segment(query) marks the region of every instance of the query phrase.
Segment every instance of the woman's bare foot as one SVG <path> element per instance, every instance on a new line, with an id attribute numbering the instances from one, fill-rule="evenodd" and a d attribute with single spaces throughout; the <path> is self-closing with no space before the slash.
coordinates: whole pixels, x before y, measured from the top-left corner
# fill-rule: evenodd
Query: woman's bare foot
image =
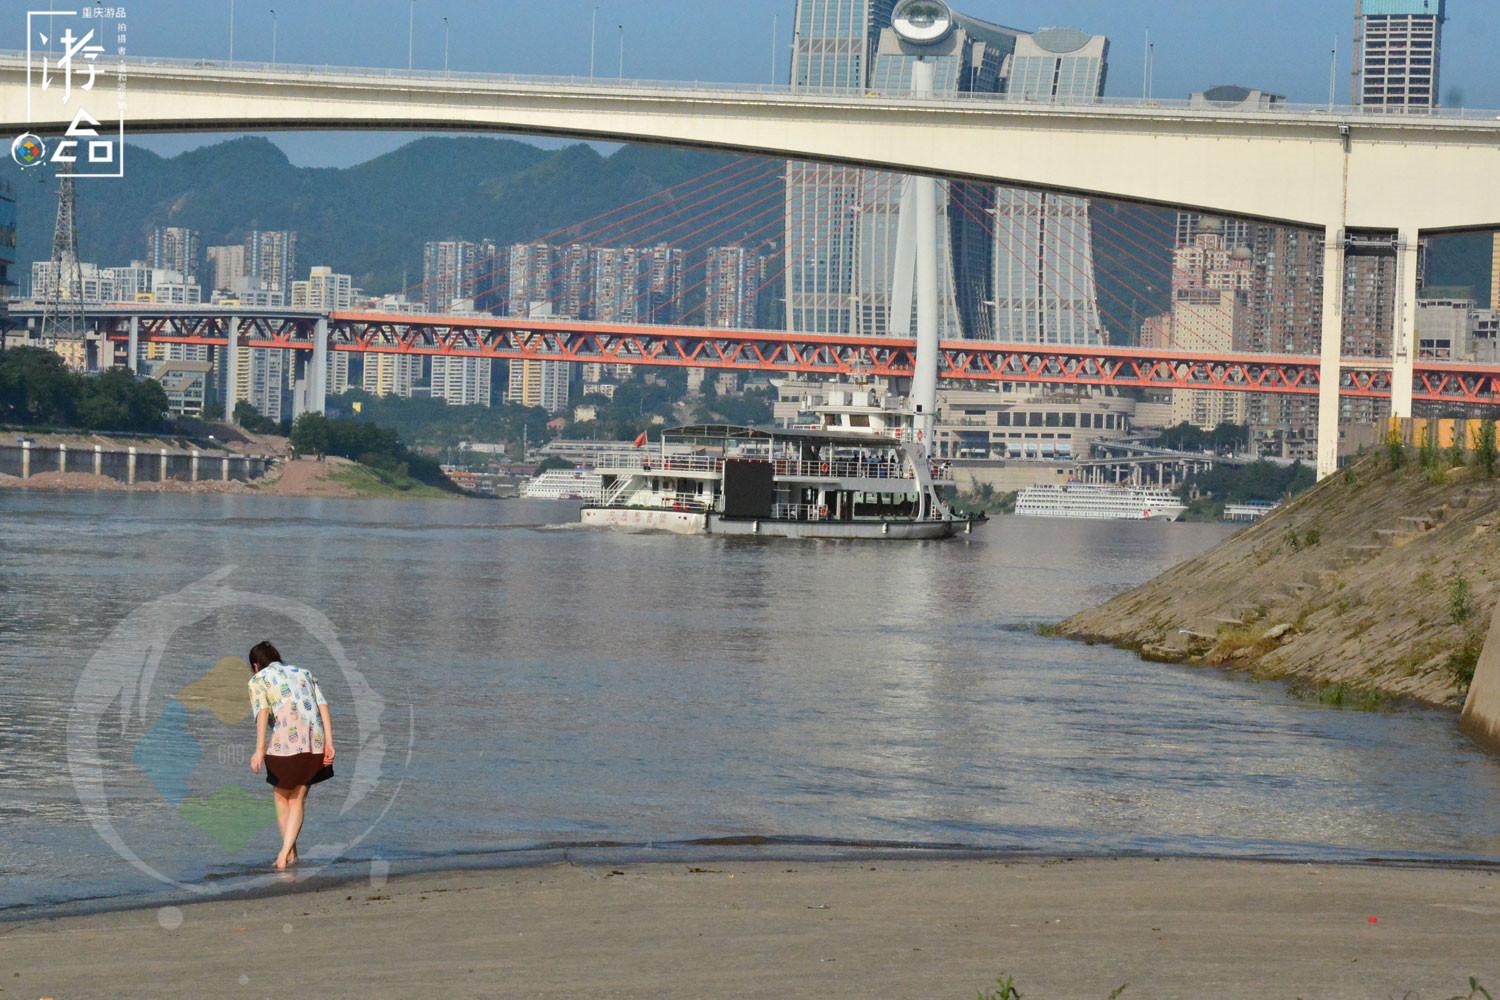
<path id="1" fill-rule="evenodd" d="M 299 860 L 299 856 L 295 846 L 288 855 L 287 858 L 287 862 L 289 865 L 293 865 L 297 864 Z"/>
<path id="2" fill-rule="evenodd" d="M 286 855 L 279 853 L 274 863 L 274 868 L 279 871 L 285 870 L 292 860 Z"/>

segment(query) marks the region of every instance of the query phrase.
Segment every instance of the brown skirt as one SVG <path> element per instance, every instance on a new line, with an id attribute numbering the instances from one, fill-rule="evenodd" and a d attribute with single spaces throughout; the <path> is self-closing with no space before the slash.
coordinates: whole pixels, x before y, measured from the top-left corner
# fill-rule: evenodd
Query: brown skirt
<path id="1" fill-rule="evenodd" d="M 324 765 L 322 752 L 309 752 L 299 754 L 280 756 L 267 755 L 264 759 L 266 770 L 266 782 L 276 787 L 287 788 L 315 784 L 334 776 L 332 765 Z"/>

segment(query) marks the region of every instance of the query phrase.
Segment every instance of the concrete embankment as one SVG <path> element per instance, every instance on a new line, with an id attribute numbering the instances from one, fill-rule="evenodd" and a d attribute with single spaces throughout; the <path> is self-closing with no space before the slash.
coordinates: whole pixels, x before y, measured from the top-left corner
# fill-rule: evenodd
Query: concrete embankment
<path id="1" fill-rule="evenodd" d="M 1128 646 L 1153 659 L 1230 667 L 1268 678 L 1282 678 L 1341 696 L 1384 695 L 1458 709 L 1475 673 L 1500 593 L 1500 482 L 1465 466 L 1426 471 L 1410 456 L 1396 469 L 1384 453 L 1364 458 L 1265 519 L 1204 554 L 1057 626 L 1063 636 Z M 1494 662 L 1475 684 L 1495 687 L 1492 697 L 1467 713 L 1500 731 L 1500 640 L 1487 650 Z"/>

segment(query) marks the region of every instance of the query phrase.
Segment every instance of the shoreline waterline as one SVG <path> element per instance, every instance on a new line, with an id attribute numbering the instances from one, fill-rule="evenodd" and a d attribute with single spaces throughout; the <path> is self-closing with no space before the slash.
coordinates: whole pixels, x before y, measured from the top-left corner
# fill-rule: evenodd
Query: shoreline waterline
<path id="1" fill-rule="evenodd" d="M 0 906 L 0 926 L 79 917 L 295 895 L 390 880 L 491 873 L 565 865 L 600 868 L 641 865 L 764 864 L 838 865 L 871 862 L 994 862 L 1005 863 L 1095 861 L 1212 862 L 1254 865 L 1304 865 L 1500 872 L 1500 857 L 1410 853 L 1384 853 L 1293 844 L 1258 852 L 1152 850 L 1148 848 L 1047 850 L 1018 846 L 989 847 L 951 843 L 918 843 L 756 835 L 706 837 L 667 842 L 631 843 L 602 840 L 546 843 L 507 848 L 385 857 L 340 859 L 321 865 L 314 859 L 285 875 L 271 872 L 269 858 L 264 866 L 215 872 L 187 885 L 207 887 L 218 881 L 253 880 L 253 884 L 198 895 L 178 889 L 140 890 L 113 895 Z"/>

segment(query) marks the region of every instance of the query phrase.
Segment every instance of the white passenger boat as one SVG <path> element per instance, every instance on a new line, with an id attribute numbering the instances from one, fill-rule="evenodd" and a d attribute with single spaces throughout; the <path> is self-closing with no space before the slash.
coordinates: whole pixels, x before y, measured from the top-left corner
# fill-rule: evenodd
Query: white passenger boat
<path id="1" fill-rule="evenodd" d="M 1155 519 L 1176 521 L 1187 508 L 1170 490 L 1159 487 L 1119 487 L 1092 485 L 1073 482 L 1063 485 L 1035 485 L 1019 491 L 1014 514 L 1025 516 L 1100 519 Z"/>
<path id="2" fill-rule="evenodd" d="M 522 485 L 520 495 L 528 499 L 577 500 L 588 502 L 598 502 L 601 496 L 601 477 L 597 471 L 584 469 L 551 469 L 536 476 Z"/>
<path id="3" fill-rule="evenodd" d="M 696 425 L 667 430 L 656 444 L 627 459 L 600 467 L 602 499 L 582 509 L 584 525 L 691 533 L 808 538 L 932 539 L 969 531 L 984 519 L 955 514 L 939 491 L 952 483 L 946 470 L 929 462 L 922 444 L 911 439 L 909 415 L 877 401 L 873 388 L 840 386 L 830 390 L 828 406 L 820 408 L 817 427 L 777 429 L 727 425 Z"/>

